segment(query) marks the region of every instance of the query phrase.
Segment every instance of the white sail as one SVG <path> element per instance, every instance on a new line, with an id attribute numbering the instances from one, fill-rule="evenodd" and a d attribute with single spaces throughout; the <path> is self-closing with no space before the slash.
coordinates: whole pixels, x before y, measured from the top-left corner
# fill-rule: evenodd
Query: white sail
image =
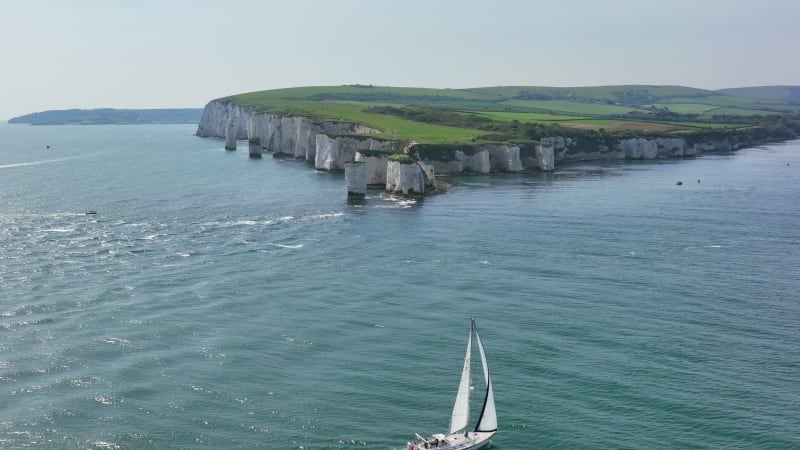
<path id="1" fill-rule="evenodd" d="M 492 432 L 497 430 L 497 420 L 492 387 L 487 361 L 482 343 L 476 327 L 475 332 L 475 337 L 479 351 L 483 370 L 486 392 L 483 406 L 475 431 L 482 432 Z"/>
<path id="2" fill-rule="evenodd" d="M 468 340 L 466 354 L 460 382 L 451 417 L 451 421 L 448 434 L 452 434 L 463 430 L 467 427 L 469 420 L 469 405 L 470 383 L 471 354 L 472 350 L 472 338 L 474 325 L 472 323 Z"/>
<path id="3" fill-rule="evenodd" d="M 492 384 L 485 353 L 474 319 L 471 323 L 466 352 L 458 391 L 453 408 L 449 430 L 446 434 L 434 434 L 427 439 L 417 434 L 417 440 L 409 443 L 409 448 L 417 450 L 432 448 L 447 450 L 475 450 L 480 449 L 491 443 L 490 439 L 497 433 L 497 421 Z M 473 340 L 477 343 L 483 374 L 483 389 L 479 390 L 481 394 L 480 413 L 473 431 L 469 431 L 470 423 L 471 366 L 471 361 L 473 346 Z"/>

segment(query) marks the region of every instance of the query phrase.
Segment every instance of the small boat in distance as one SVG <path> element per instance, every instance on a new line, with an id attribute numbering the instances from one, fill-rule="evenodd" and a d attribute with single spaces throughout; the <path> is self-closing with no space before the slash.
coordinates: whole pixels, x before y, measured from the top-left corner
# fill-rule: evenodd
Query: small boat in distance
<path id="1" fill-rule="evenodd" d="M 473 450 L 482 448 L 489 444 L 491 439 L 497 431 L 497 419 L 490 376 L 484 350 L 474 319 L 472 318 L 465 359 L 458 391 L 452 412 L 450 426 L 446 434 L 434 434 L 427 438 L 416 434 L 416 440 L 408 443 L 408 450 Z M 473 336 L 479 352 L 483 373 L 484 389 L 480 413 L 472 432 L 469 429 L 471 378 L 471 359 L 473 347 Z"/>
<path id="2" fill-rule="evenodd" d="M 93 210 L 89 210 L 91 211 L 87 211 L 86 210 L 85 215 L 97 215 L 97 212 Z"/>

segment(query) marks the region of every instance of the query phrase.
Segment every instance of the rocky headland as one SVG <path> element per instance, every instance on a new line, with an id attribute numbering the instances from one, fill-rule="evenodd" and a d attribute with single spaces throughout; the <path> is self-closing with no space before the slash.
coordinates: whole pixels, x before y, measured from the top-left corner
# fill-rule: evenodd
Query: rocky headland
<path id="1" fill-rule="evenodd" d="M 229 100 L 213 100 L 204 109 L 196 132 L 197 136 L 225 139 L 225 149 L 236 150 L 239 141 L 247 141 L 250 157 L 258 158 L 268 152 L 274 156 L 303 160 L 323 171 L 355 171 L 348 175 L 348 192 L 356 196 L 365 191 L 367 185 L 384 187 L 387 191 L 409 195 L 421 195 L 435 189 L 435 175 L 506 173 L 526 171 L 553 171 L 559 165 L 582 161 L 635 160 L 692 157 L 707 152 L 731 151 L 767 142 L 764 137 L 746 133 L 719 132 L 688 138 L 649 135 L 640 137 L 586 136 L 579 137 L 555 135 L 542 136 L 536 141 L 520 143 L 499 142 L 495 143 L 418 144 L 411 141 L 387 139 L 379 136 L 379 130 L 357 123 L 282 114 L 262 113 L 251 107 L 239 105 Z M 364 164 L 350 165 L 351 161 Z"/>

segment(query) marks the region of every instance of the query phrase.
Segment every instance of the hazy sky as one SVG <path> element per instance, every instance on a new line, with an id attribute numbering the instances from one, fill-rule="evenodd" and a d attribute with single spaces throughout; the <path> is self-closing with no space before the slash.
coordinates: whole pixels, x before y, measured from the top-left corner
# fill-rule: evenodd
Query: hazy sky
<path id="1" fill-rule="evenodd" d="M 47 109 L 111 107 L 122 108 L 200 107 L 213 98 L 249 91 L 305 85 L 367 84 L 458 88 L 501 85 L 573 86 L 615 84 L 676 84 L 710 89 L 741 86 L 785 84 L 800 85 L 800 3 L 796 0 L 517 0 L 68 0 L 0 0 L 0 115 L 1 119 Z"/>

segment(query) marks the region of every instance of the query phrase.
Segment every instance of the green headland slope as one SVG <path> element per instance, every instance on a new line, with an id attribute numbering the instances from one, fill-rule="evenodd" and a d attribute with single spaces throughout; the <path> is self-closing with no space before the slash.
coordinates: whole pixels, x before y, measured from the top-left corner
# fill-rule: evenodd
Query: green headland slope
<path id="1" fill-rule="evenodd" d="M 259 112 L 337 120 L 360 123 L 380 130 L 383 137 L 412 140 L 420 143 L 499 142 L 532 140 L 544 135 L 562 135 L 596 133 L 619 135 L 673 134 L 684 136 L 701 133 L 722 133 L 756 129 L 779 140 L 800 135 L 800 87 L 779 86 L 755 88 L 741 88 L 712 91 L 688 87 L 636 85 L 584 87 L 549 87 L 509 86 L 457 89 L 390 87 L 367 85 L 345 85 L 341 86 L 303 87 L 252 92 L 219 99 L 252 108 Z"/>

